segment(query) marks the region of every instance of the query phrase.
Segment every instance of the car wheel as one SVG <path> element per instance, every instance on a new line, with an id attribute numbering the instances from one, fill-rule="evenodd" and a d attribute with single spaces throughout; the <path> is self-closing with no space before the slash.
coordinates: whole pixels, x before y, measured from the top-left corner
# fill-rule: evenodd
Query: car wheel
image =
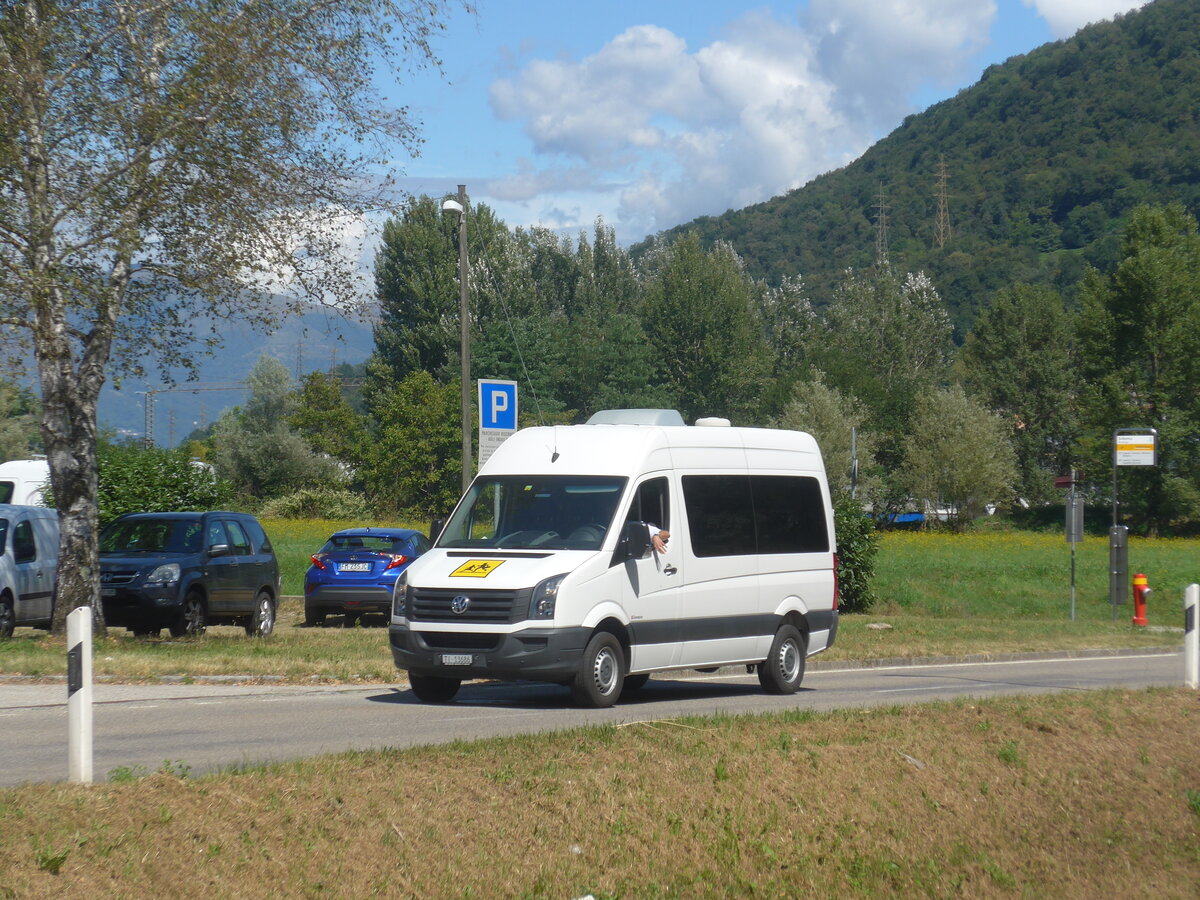
<path id="1" fill-rule="evenodd" d="M 758 665 L 758 677 L 763 688 L 770 694 L 792 694 L 798 689 L 804 676 L 806 657 L 806 647 L 804 639 L 798 630 L 790 624 L 785 624 L 778 631 L 772 643 L 770 653 L 767 659 Z"/>
<path id="2" fill-rule="evenodd" d="M 361 614 L 346 612 L 343 617 L 343 628 L 352 628 L 358 625 Z"/>
<path id="3" fill-rule="evenodd" d="M 409 678 L 410 687 L 417 698 L 425 703 L 446 703 L 451 701 L 457 693 L 461 683 L 460 679 L 450 678 L 438 676 L 418 675 L 410 673 Z"/>
<path id="4" fill-rule="evenodd" d="M 206 629 L 206 612 L 204 599 L 199 592 L 193 591 L 187 595 L 175 623 L 170 626 L 170 632 L 173 637 L 194 636 L 202 635 Z"/>
<path id="5" fill-rule="evenodd" d="M 246 635 L 254 637 L 266 637 L 272 634 L 276 618 L 275 606 L 270 596 L 265 590 L 258 594 L 256 601 L 256 611 L 245 626 Z"/>
<path id="6" fill-rule="evenodd" d="M 326 618 L 326 612 L 306 605 L 304 622 L 306 627 L 316 627 L 324 625 Z"/>
<path id="7" fill-rule="evenodd" d="M 579 705 L 594 708 L 605 708 L 613 706 L 622 692 L 625 665 L 624 652 L 617 638 L 610 633 L 601 631 L 594 634 L 584 651 L 579 670 L 571 686 L 573 697 Z"/>
<path id="8" fill-rule="evenodd" d="M 15 627 L 15 612 L 12 597 L 6 593 L 4 596 L 0 597 L 0 639 L 7 639 L 12 637 Z"/>

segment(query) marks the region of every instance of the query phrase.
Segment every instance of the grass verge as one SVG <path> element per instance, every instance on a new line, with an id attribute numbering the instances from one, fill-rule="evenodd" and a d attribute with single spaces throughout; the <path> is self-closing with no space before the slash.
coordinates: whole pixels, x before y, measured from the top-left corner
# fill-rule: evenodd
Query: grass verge
<path id="1" fill-rule="evenodd" d="M 1200 580 L 1200 540 L 1133 540 L 1130 554 L 1132 570 L 1146 572 L 1155 591 L 1149 605 L 1149 629 L 1131 626 L 1132 606 L 1119 607 L 1115 621 L 1107 597 L 1107 542 L 1091 538 L 1077 547 L 1076 620 L 1070 621 L 1070 548 L 1060 536 L 995 532 L 965 535 L 888 533 L 881 546 L 876 583 L 881 602 L 871 614 L 842 616 L 836 643 L 820 660 L 849 662 L 875 659 L 1172 646 L 1181 642 L 1182 608 L 1183 586 Z M 280 607 L 276 634 L 266 641 L 247 638 L 240 628 L 216 627 L 198 639 L 139 640 L 116 628 L 94 642 L 94 669 L 97 676 L 127 680 L 233 674 L 303 680 L 395 682 L 402 679 L 391 661 L 384 616 L 366 617 L 361 627 L 343 629 L 335 616 L 325 628 L 305 628 L 300 598 L 286 597 Z M 11 641 L 0 641 L 0 673 L 59 677 L 66 672 L 65 642 L 23 627 Z M 343 522 L 272 523 L 269 528 L 286 566 L 302 571 L 301 560 Z"/>
<path id="2" fill-rule="evenodd" d="M 1200 876 L 1200 714 L 1193 691 L 1157 689 L 1069 694 L 881 709 L 657 722 L 399 751 L 344 754 L 194 780 L 179 763 L 147 776 L 88 787 L 59 784 L 0 789 L 0 897 L 189 896 L 521 897 L 538 898 L 885 896 L 1192 897 Z"/>

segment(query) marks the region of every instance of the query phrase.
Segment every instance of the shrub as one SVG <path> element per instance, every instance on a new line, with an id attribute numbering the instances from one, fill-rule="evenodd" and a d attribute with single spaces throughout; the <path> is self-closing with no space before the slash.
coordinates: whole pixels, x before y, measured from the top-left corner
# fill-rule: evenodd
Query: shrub
<path id="1" fill-rule="evenodd" d="M 858 501 L 848 496 L 843 496 L 836 501 L 834 507 L 835 527 L 837 539 L 838 577 L 840 592 L 840 610 L 849 613 L 867 612 L 876 601 L 872 583 L 875 572 L 875 563 L 880 537 L 870 516 L 866 515 Z"/>
<path id="2" fill-rule="evenodd" d="M 357 520 L 369 518 L 369 512 L 365 499 L 360 495 L 346 489 L 323 486 L 298 490 L 265 503 L 259 512 L 267 518 Z"/>
<path id="3" fill-rule="evenodd" d="M 215 475 L 211 467 L 193 460 L 184 450 L 98 443 L 97 448 L 98 488 L 97 497 L 99 520 L 101 527 L 124 513 L 143 512 L 202 511 L 219 509 L 227 505 L 231 497 L 230 484 Z"/>

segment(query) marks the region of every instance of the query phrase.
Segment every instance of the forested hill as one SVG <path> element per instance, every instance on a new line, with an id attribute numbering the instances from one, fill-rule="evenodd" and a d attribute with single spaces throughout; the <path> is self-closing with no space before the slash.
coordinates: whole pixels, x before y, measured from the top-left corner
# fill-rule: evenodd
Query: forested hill
<path id="1" fill-rule="evenodd" d="M 1088 263 L 1104 269 L 1116 259 L 1120 230 L 1134 205 L 1182 200 L 1193 214 L 1200 210 L 1200 1 L 1158 0 L 1139 11 L 1083 29 L 1077 35 L 987 69 L 977 84 L 909 119 L 851 165 L 820 177 L 791 193 L 742 210 L 695 220 L 662 236 L 694 230 L 704 241 L 728 240 L 743 257 L 751 273 L 775 283 L 784 275 L 802 275 L 812 302 L 822 306 L 845 268 L 869 266 L 876 257 L 878 204 L 884 196 L 889 260 L 898 268 L 930 272 L 961 333 L 997 288 L 1017 282 L 1051 283 L 1069 293 Z M 941 247 L 938 240 L 939 166 L 943 162 L 948 236 Z"/>

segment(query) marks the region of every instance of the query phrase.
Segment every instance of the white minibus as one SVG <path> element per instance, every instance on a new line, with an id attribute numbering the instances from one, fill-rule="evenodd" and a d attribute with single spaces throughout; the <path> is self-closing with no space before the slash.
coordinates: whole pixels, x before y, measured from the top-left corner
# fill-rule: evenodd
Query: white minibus
<path id="1" fill-rule="evenodd" d="M 798 690 L 808 656 L 832 646 L 838 623 L 835 539 L 829 490 L 819 449 L 811 435 L 794 431 L 733 427 L 725 420 L 703 419 L 691 427 L 673 410 L 615 410 L 599 412 L 585 425 L 528 428 L 515 433 L 494 451 L 450 516 L 432 548 L 412 564 L 396 584 L 389 635 L 393 656 L 419 700 L 449 702 L 465 679 L 533 680 L 567 684 L 581 706 L 610 707 L 623 692 L 641 688 L 653 672 L 741 665 L 755 668 L 766 691 L 784 694 Z M 652 539 L 661 534 L 667 538 L 659 551 Z"/>

